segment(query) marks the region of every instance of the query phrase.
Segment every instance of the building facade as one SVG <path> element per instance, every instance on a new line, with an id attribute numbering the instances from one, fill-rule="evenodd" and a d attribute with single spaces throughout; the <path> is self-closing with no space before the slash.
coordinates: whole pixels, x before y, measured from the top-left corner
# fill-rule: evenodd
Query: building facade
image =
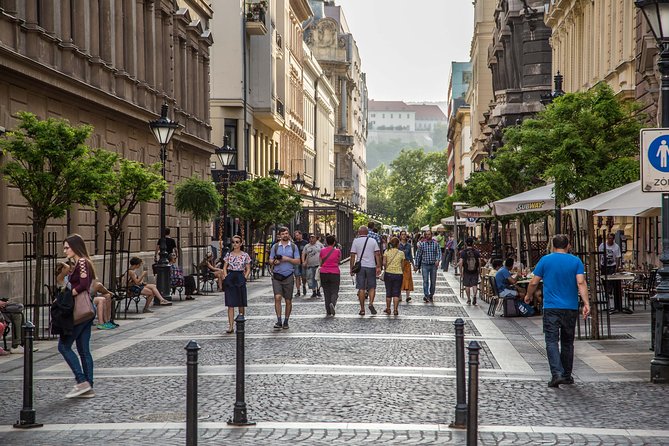
<path id="1" fill-rule="evenodd" d="M 456 184 L 462 184 L 471 174 L 472 169 L 471 160 L 471 123 L 470 106 L 465 102 L 465 97 L 472 79 L 472 64 L 468 62 L 452 62 L 448 96 L 449 97 L 448 114 L 447 181 L 449 194 L 454 193 Z"/>
<path id="2" fill-rule="evenodd" d="M 472 66 L 472 79 L 465 97 L 465 102 L 470 105 L 472 151 L 471 156 L 472 162 L 479 163 L 489 155 L 485 143 L 488 135 L 484 134 L 486 118 L 489 114 L 491 105 L 494 99 L 492 81 L 492 73 L 488 65 L 488 50 L 493 40 L 494 16 L 498 0 L 474 0 L 474 29 L 470 51 L 470 59 Z"/>
<path id="3" fill-rule="evenodd" d="M 636 83 L 636 8 L 633 1 L 617 0 L 609 0 L 598 2 L 582 0 L 554 0 L 548 6 L 544 21 L 552 30 L 551 45 L 554 72 L 560 71 L 564 76 L 563 89 L 568 92 L 584 91 L 603 81 L 608 83 L 619 96 L 634 99 Z"/>
<path id="4" fill-rule="evenodd" d="M 334 189 L 337 197 L 342 198 L 362 207 L 366 207 L 366 192 L 367 176 L 366 153 L 368 110 L 368 96 L 365 73 L 362 72 L 360 54 L 341 7 L 335 5 L 335 1 L 317 0 L 309 0 L 315 15 L 305 27 L 305 41 L 322 68 L 326 76 L 336 92 L 339 103 L 336 115 L 335 150 L 335 170 Z"/>
<path id="5" fill-rule="evenodd" d="M 90 124 L 95 128 L 88 145 L 114 151 L 126 158 L 147 163 L 159 162 L 159 148 L 148 126 L 148 122 L 155 119 L 163 103 L 169 104 L 170 118 L 183 125 L 168 147 L 167 180 L 170 186 L 167 195 L 167 225 L 188 230 L 191 226 L 189 218 L 176 212 L 173 205 L 174 184 L 190 176 L 209 177 L 209 159 L 215 148 L 210 144 L 209 87 L 210 47 L 214 41 L 209 26 L 213 12 L 208 2 L 202 0 L 110 2 L 101 0 L 49 2 L 37 0 L 0 0 L 0 125 L 10 130 L 16 123 L 14 116 L 18 111 L 30 111 L 42 118 L 54 117 L 68 119 L 73 125 Z M 0 180 L 0 262 L 9 262 L 0 267 L 3 271 L 22 257 L 22 232 L 30 232 L 29 211 L 17 190 Z M 81 233 L 93 254 L 103 254 L 107 217 L 103 208 L 84 209 L 74 205 L 66 218 L 51 222 L 47 230 L 55 232 L 61 241 L 68 232 Z M 134 252 L 153 251 L 159 236 L 159 205 L 155 203 L 143 203 L 127 220 L 126 232 L 132 234 Z M 0 288 L 12 290 L 6 275 L 0 274 Z"/>

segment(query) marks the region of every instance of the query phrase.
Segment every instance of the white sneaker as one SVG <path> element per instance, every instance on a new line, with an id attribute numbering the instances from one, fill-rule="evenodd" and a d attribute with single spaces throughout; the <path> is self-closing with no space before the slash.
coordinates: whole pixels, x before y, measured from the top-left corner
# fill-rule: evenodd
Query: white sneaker
<path id="1" fill-rule="evenodd" d="M 77 398 L 92 398 L 96 396 L 96 395 L 93 389 L 91 388 L 90 390 L 82 394 L 77 396 Z"/>
<path id="2" fill-rule="evenodd" d="M 72 387 L 74 388 L 66 395 L 66 398 L 72 398 L 77 397 L 93 389 L 91 388 L 90 384 L 86 381 L 78 384 Z"/>
<path id="3" fill-rule="evenodd" d="M 20 345 L 17 347 L 15 347 L 11 348 L 10 353 L 15 354 L 24 354 L 24 347 Z"/>

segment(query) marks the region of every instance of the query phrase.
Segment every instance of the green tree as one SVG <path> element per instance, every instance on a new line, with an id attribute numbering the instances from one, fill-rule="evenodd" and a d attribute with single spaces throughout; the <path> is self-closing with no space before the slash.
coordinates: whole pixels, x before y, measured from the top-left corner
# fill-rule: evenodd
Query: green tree
<path id="1" fill-rule="evenodd" d="M 195 177 L 191 177 L 178 184 L 175 188 L 175 207 L 177 211 L 190 214 L 196 223 L 196 235 L 199 231 L 199 223 L 210 221 L 218 215 L 222 205 L 222 198 L 213 182 Z"/>
<path id="2" fill-rule="evenodd" d="M 108 229 L 110 237 L 111 247 L 110 277 L 115 278 L 117 270 L 116 260 L 117 246 L 124 222 L 140 203 L 157 200 L 167 188 L 167 182 L 162 178 L 160 162 L 147 166 L 139 162 L 121 158 L 116 153 L 106 152 L 104 156 L 110 158 L 106 162 L 114 165 L 115 169 L 109 171 L 105 178 L 105 185 L 104 190 L 98 197 L 98 201 L 104 205 L 108 214 Z M 112 288 L 117 284 L 112 280 Z"/>
<path id="3" fill-rule="evenodd" d="M 442 150 L 446 149 L 448 144 L 448 124 L 437 124 L 434 128 L 431 135 L 432 141 L 432 146 L 437 149 Z"/>
<path id="4" fill-rule="evenodd" d="M 390 194 L 391 193 L 390 184 L 390 173 L 385 164 L 382 164 L 370 172 L 367 179 L 367 209 L 369 212 L 387 215 L 391 212 L 392 206 Z"/>
<path id="5" fill-rule="evenodd" d="M 19 121 L 17 129 L 7 133 L 4 139 L 0 139 L 0 152 L 10 157 L 0 169 L 0 174 L 9 184 L 18 188 L 32 212 L 30 218 L 32 222 L 35 252 L 36 268 L 34 279 L 34 294 L 36 303 L 45 304 L 42 298 L 43 276 L 44 234 L 47 223 L 51 219 L 63 217 L 73 204 L 91 205 L 105 182 L 100 180 L 111 168 L 108 157 L 98 156 L 101 152 L 92 150 L 86 145 L 86 141 L 91 134 L 92 127 L 85 125 L 74 127 L 64 120 L 51 118 L 42 121 L 34 114 L 20 111 L 16 116 Z M 35 306 L 34 323 L 39 326 L 38 308 Z"/>
<path id="6" fill-rule="evenodd" d="M 257 228 L 265 233 L 271 224 L 282 223 L 288 223 L 296 214 L 302 210 L 301 195 L 291 188 L 283 188 L 272 179 L 265 177 L 261 177 L 235 183 L 229 190 L 229 210 L 230 214 L 250 223 L 252 234 Z"/>
<path id="7" fill-rule="evenodd" d="M 581 200 L 639 179 L 638 140 L 642 119 L 637 102 L 619 99 L 607 84 L 601 83 L 587 91 L 567 94 L 558 98 L 535 118 L 524 121 L 521 126 L 509 127 L 505 132 L 506 146 L 517 147 L 521 157 L 527 165 L 529 171 L 536 172 L 543 180 L 556 182 L 556 199 L 560 205 L 568 204 L 572 199 Z"/>

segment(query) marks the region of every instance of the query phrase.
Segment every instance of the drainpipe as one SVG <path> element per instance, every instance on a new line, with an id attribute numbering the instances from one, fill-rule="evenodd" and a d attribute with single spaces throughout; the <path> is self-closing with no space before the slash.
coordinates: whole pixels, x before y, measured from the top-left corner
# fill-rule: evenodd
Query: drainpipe
<path id="1" fill-rule="evenodd" d="M 319 76 L 315 81 L 314 110 L 314 149 L 315 153 L 313 165 L 314 169 L 313 180 L 315 186 L 318 175 L 317 176 L 318 143 L 318 89 L 320 78 Z"/>

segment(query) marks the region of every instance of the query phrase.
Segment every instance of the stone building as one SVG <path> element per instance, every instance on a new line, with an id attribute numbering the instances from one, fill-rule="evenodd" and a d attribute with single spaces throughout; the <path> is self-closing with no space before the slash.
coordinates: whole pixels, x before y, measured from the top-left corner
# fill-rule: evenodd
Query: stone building
<path id="1" fill-rule="evenodd" d="M 209 159 L 215 147 L 210 144 L 209 101 L 209 53 L 213 40 L 209 25 L 213 11 L 206 0 L 140 0 L 124 1 L 90 0 L 82 1 L 0 0 L 0 125 L 9 129 L 15 126 L 14 113 L 24 110 L 32 112 L 42 118 L 53 117 L 68 119 L 74 125 L 86 123 L 95 127 L 89 145 L 118 152 L 125 158 L 151 163 L 159 162 L 159 148 L 148 126 L 148 122 L 155 119 L 163 103 L 169 104 L 170 118 L 180 123 L 183 129 L 174 136 L 168 150 L 167 179 L 170 185 L 167 198 L 168 226 L 189 229 L 190 219 L 177 213 L 172 205 L 174 185 L 186 177 L 196 176 L 206 178 L 209 174 Z M 19 192 L 0 180 L 0 273 L 17 268 L 13 263 L 22 257 L 22 232 L 31 230 L 28 211 Z M 102 254 L 107 220 L 104 209 L 84 209 L 74 206 L 66 218 L 50 222 L 49 231 L 55 231 L 59 240 L 70 232 L 78 232 L 87 240 L 90 252 Z M 128 219 L 126 229 L 135 241 L 132 252 L 153 251 L 159 235 L 159 203 L 145 203 Z M 8 276 L 0 274 L 0 289 L 10 289 L 6 282 Z"/>
<path id="2" fill-rule="evenodd" d="M 471 123 L 470 106 L 465 101 L 465 96 L 471 81 L 472 64 L 468 62 L 451 62 L 451 75 L 449 80 L 448 130 L 447 165 L 448 166 L 447 175 L 448 193 L 452 194 L 455 190 L 455 185 L 464 183 L 469 177 L 474 169 L 471 160 Z"/>
<path id="3" fill-rule="evenodd" d="M 488 51 L 488 61 L 492 75 L 492 82 L 495 100 L 486 119 L 487 128 L 484 132 L 487 136 L 484 143 L 490 152 L 494 152 L 495 148 L 503 145 L 502 137 L 504 127 L 514 125 L 527 117 L 531 117 L 543 109 L 542 97 L 551 93 L 552 83 L 552 57 L 550 44 L 551 30 L 544 24 L 544 0 L 499 0 L 494 15 L 494 23 L 493 40 Z"/>
<path id="4" fill-rule="evenodd" d="M 474 29 L 470 52 L 470 61 L 472 65 L 472 79 L 465 97 L 465 102 L 470 105 L 472 150 L 471 157 L 472 162 L 479 162 L 488 156 L 488 152 L 485 146 L 486 135 L 483 134 L 486 120 L 484 114 L 489 113 L 489 109 L 494 97 L 493 93 L 492 74 L 488 65 L 488 49 L 492 42 L 494 25 L 494 15 L 498 0 L 474 0 Z"/>
<path id="5" fill-rule="evenodd" d="M 334 186 L 337 197 L 346 199 L 364 208 L 366 200 L 367 174 L 366 151 L 368 108 L 368 96 L 365 73 L 362 72 L 360 54 L 341 7 L 335 5 L 335 1 L 319 0 L 309 0 L 315 15 L 305 27 L 305 41 L 320 64 L 325 74 L 335 89 L 339 103 L 336 120 L 335 147 L 335 173 Z"/>

